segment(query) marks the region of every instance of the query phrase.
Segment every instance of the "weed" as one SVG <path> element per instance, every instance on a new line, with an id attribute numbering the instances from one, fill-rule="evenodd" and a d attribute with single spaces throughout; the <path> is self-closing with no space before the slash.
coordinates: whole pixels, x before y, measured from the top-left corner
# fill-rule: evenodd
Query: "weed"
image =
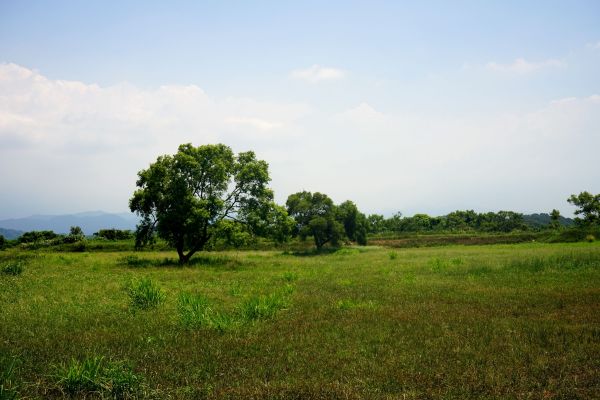
<path id="1" fill-rule="evenodd" d="M 249 298 L 239 306 L 239 312 L 243 320 L 248 321 L 262 320 L 271 318 L 279 311 L 287 307 L 289 303 L 288 296 L 292 294 L 294 290 L 293 286 L 288 284 L 280 291 L 267 295 L 254 296 Z"/>
<path id="2" fill-rule="evenodd" d="M 397 252 L 393 251 L 390 251 L 388 254 L 388 256 L 390 260 L 394 260 L 397 259 L 398 255 Z"/>
<path id="3" fill-rule="evenodd" d="M 439 258 L 434 258 L 428 263 L 430 263 L 432 271 L 437 272 L 438 272 L 446 268 L 448 263 L 444 260 Z"/>
<path id="4" fill-rule="evenodd" d="M 0 400 L 13 400 L 18 398 L 18 385 L 15 380 L 15 374 L 17 363 L 17 359 L 13 357 L 0 357 Z"/>
<path id="5" fill-rule="evenodd" d="M 234 281 L 231 285 L 229 289 L 229 294 L 232 296 L 236 297 L 240 296 L 242 292 L 241 290 L 241 286 L 240 282 L 236 281 Z"/>
<path id="6" fill-rule="evenodd" d="M 222 332 L 233 329 L 237 321 L 228 314 L 219 312 L 210 307 L 208 300 L 203 296 L 199 294 L 181 293 L 178 299 L 178 310 L 181 322 L 185 327 L 192 328 L 203 328 L 214 329 Z"/>
<path id="7" fill-rule="evenodd" d="M 297 280 L 298 279 L 298 275 L 292 272 L 286 272 L 282 275 L 282 279 L 287 282 L 293 282 Z"/>
<path id="8" fill-rule="evenodd" d="M 164 300 L 166 296 L 162 290 L 149 278 L 141 278 L 138 280 L 132 280 L 127 284 L 126 289 L 130 299 L 130 305 L 133 310 L 145 310 L 158 307 Z"/>
<path id="9" fill-rule="evenodd" d="M 125 398 L 137 391 L 142 380 L 140 376 L 136 375 L 130 367 L 123 362 L 115 361 L 106 361 L 104 357 L 94 357 L 86 358 L 82 363 L 74 359 L 68 364 L 61 364 L 55 367 L 56 371 L 54 376 L 56 380 L 56 384 L 61 391 L 69 395 L 82 395 L 94 393 L 102 394 L 106 394 L 113 398 Z"/>
<path id="10" fill-rule="evenodd" d="M 451 263 L 456 266 L 464 264 L 463 263 L 463 259 L 459 257 L 455 257 L 450 260 Z"/>
<path id="11" fill-rule="evenodd" d="M 17 261 L 11 261 L 3 266 L 1 270 L 3 274 L 17 276 L 21 274 L 24 270 L 23 264 L 21 262 Z"/>

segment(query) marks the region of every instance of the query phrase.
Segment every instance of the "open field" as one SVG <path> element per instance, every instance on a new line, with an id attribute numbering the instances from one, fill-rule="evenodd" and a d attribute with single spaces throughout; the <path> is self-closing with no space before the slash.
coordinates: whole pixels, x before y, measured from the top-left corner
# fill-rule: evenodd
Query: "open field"
<path id="1" fill-rule="evenodd" d="M 271 251 L 215 252 L 196 255 L 191 266 L 177 267 L 174 252 L 141 252 L 64 253 L 9 250 L 0 253 L 0 267 L 18 264 L 24 270 L 0 273 L 0 381 L 5 398 L 18 394 L 25 398 L 81 397 L 295 399 L 547 398 L 600 398 L 600 245 L 596 243 L 527 244 L 396 249 L 374 247 L 345 249 L 322 254 Z M 75 367 L 85 361 L 102 360 L 108 372 L 97 387 L 85 386 Z M 160 288 L 153 298 L 135 296 L 152 287 Z"/>

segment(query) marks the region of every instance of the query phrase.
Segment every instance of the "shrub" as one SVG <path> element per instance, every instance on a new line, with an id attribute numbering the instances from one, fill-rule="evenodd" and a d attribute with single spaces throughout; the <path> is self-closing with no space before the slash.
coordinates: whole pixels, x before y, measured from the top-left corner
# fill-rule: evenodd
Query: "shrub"
<path id="1" fill-rule="evenodd" d="M 122 398 L 127 397 L 137 391 L 141 382 L 141 377 L 135 374 L 129 366 L 122 362 L 109 361 L 105 361 L 104 357 L 93 357 L 85 359 L 82 363 L 73 358 L 69 364 L 61 364 L 57 366 L 55 376 L 57 385 L 63 393 L 70 395 L 84 395 L 88 393 L 95 393 L 106 394 L 113 398 Z"/>
<path id="2" fill-rule="evenodd" d="M 396 252 L 392 251 L 388 253 L 388 255 L 390 260 L 393 260 L 397 259 L 398 255 Z"/>
<path id="3" fill-rule="evenodd" d="M 21 262 L 17 261 L 11 261 L 3 266 L 1 270 L 3 274 L 11 275 L 16 276 L 21 275 L 24 270 L 24 268 Z"/>
<path id="4" fill-rule="evenodd" d="M 595 241 L 595 239 L 594 235 L 590 234 L 586 236 L 585 241 L 591 243 Z"/>
<path id="5" fill-rule="evenodd" d="M 132 280 L 127 284 L 126 289 L 130 298 L 130 305 L 133 310 L 145 310 L 158 307 L 164 300 L 166 296 L 162 290 L 149 278 L 142 278 L 138 280 Z"/>
<path id="6" fill-rule="evenodd" d="M 35 243 L 39 242 L 52 240 L 60 236 L 52 231 L 33 231 L 29 232 L 26 232 L 18 238 L 19 243 Z"/>

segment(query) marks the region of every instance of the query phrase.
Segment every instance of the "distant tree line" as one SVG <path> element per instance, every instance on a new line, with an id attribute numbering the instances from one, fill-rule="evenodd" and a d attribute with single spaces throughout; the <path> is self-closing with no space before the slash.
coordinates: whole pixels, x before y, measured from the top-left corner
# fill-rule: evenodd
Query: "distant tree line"
<path id="1" fill-rule="evenodd" d="M 554 222 L 552 215 L 548 214 L 535 214 L 526 216 L 521 213 L 510 211 L 505 211 L 478 213 L 472 210 L 457 210 L 443 216 L 432 217 L 426 214 L 416 214 L 411 217 L 403 217 L 401 213 L 397 213 L 388 218 L 378 214 L 372 214 L 367 217 L 368 233 L 373 234 L 389 233 L 440 232 L 463 232 L 467 231 L 486 232 L 500 232 L 505 233 L 543 227 L 553 228 L 569 224 L 570 220 L 560 216 L 556 217 L 558 222 Z"/>
<path id="2" fill-rule="evenodd" d="M 273 192 L 267 185 L 270 180 L 267 162 L 257 159 L 252 151 L 235 154 L 230 148 L 222 144 L 195 147 L 190 144 L 180 145 L 177 154 L 161 156 L 145 170 L 138 172 L 137 188 L 129 202 L 130 210 L 141 218 L 135 233 L 113 229 L 103 229 L 94 234 L 96 238 L 107 240 L 125 240 L 135 237 L 135 248 L 140 248 L 155 241 L 158 236 L 177 251 L 181 263 L 185 263 L 198 251 L 213 248 L 216 243 L 223 242 L 236 246 L 244 245 L 258 236 L 282 243 L 295 236 L 301 240 L 312 238 L 318 250 L 327 245 L 337 246 L 345 241 L 365 245 L 369 234 L 414 232 L 459 232 L 468 231 L 505 233 L 528 229 L 530 225 L 521 213 L 506 211 L 479 213 L 472 210 L 458 210 L 436 218 L 423 213 L 404 218 L 400 212 L 388 218 L 378 214 L 365 216 L 350 199 L 337 206 L 325 193 L 302 191 L 289 195 L 285 207 L 275 204 Z M 584 192 L 572 196 L 567 200 L 577 207 L 575 223 L 579 226 L 597 226 L 600 220 L 600 196 Z M 50 231 L 27 232 L 16 241 L 21 244 L 48 242 L 57 244 L 81 242 L 86 239 L 79 227 L 72 227 L 69 235 L 58 235 Z M 551 210 L 547 227 L 559 230 L 564 220 L 557 210 Z M 2 236 L 0 246 L 6 247 L 6 241 Z"/>

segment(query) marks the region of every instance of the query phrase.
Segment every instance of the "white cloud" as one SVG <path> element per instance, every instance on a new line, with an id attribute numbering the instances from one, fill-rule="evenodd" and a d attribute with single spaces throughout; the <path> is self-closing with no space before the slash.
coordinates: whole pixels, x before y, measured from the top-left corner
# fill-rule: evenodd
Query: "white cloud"
<path id="1" fill-rule="evenodd" d="M 560 60 L 552 59 L 539 62 L 531 62 L 521 58 L 519 58 L 509 64 L 502 64 L 494 62 L 490 62 L 486 65 L 486 69 L 495 72 L 517 74 L 527 74 L 544 69 L 557 68 L 564 68 L 567 66 L 565 62 Z"/>
<path id="2" fill-rule="evenodd" d="M 95 209 L 123 211 L 135 186 L 136 173 L 162 154 L 173 154 L 180 143 L 192 142 L 196 145 L 218 142 L 229 144 L 235 151 L 252 150 L 269 163 L 276 200 L 282 204 L 289 194 L 303 189 L 327 193 L 337 202 L 351 199 L 367 212 L 445 212 L 453 208 L 512 209 L 519 211 L 545 211 L 566 206 L 566 196 L 581 190 L 599 192 L 600 170 L 595 168 L 600 140 L 600 96 L 558 99 L 535 111 L 510 115 L 470 113 L 462 116 L 389 109 L 384 112 L 368 102 L 357 102 L 356 106 L 334 113 L 315 111 L 308 105 L 258 101 L 254 99 L 234 97 L 217 100 L 195 85 L 165 86 L 148 91 L 128 84 L 105 87 L 73 81 L 52 80 L 35 71 L 12 64 L 0 64 L 0 172 L 0 212 L 2 217 L 34 213 L 74 212 Z"/>
<path id="3" fill-rule="evenodd" d="M 343 70 L 339 69 L 330 67 L 325 67 L 315 64 L 310 67 L 305 69 L 300 69 L 294 70 L 289 74 L 293 79 L 302 80 L 312 83 L 317 83 L 322 81 L 337 80 L 344 78 L 347 73 Z"/>
<path id="4" fill-rule="evenodd" d="M 235 151 L 256 150 L 286 141 L 295 134 L 294 123 L 312 111 L 305 104 L 290 104 L 258 101 L 250 98 L 235 98 L 215 99 L 195 85 L 173 85 L 147 90 L 124 84 L 105 87 L 81 82 L 49 79 L 38 72 L 13 64 L 0 64 L 0 170 L 12 172 L 0 174 L 0 208 L 4 212 L 14 212 L 25 204 L 23 197 L 33 198 L 62 207 L 67 211 L 82 210 L 74 204 L 87 204 L 84 209 L 113 209 L 122 210 L 127 207 L 127 198 L 134 187 L 136 173 L 159 155 L 174 152 L 179 144 L 189 142 L 198 145 L 217 142 L 223 142 L 233 147 Z M 94 192 L 94 199 L 82 201 Z"/>

